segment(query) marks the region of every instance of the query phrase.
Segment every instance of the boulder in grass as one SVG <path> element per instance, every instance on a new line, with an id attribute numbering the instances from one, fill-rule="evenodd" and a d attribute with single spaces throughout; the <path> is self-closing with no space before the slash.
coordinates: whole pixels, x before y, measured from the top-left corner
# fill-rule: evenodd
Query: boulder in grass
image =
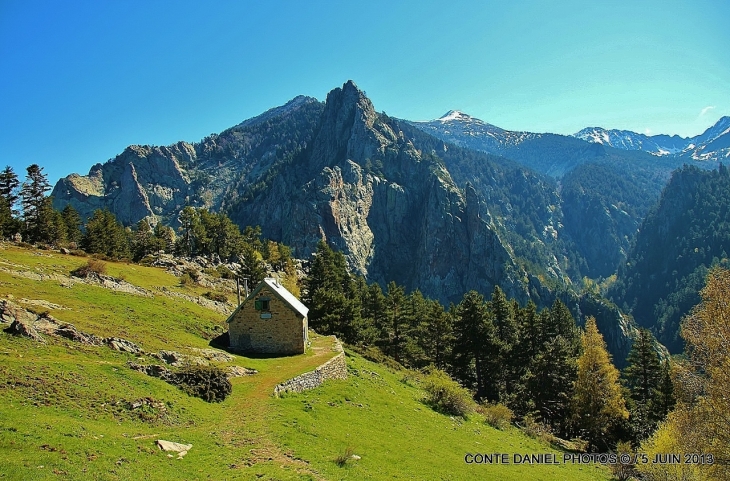
<path id="1" fill-rule="evenodd" d="M 192 444 L 184 444 L 163 440 L 157 440 L 157 445 L 161 450 L 169 452 L 177 452 L 178 456 L 177 459 L 182 459 L 192 447 Z"/>
<path id="2" fill-rule="evenodd" d="M 3 323 L 11 324 L 15 321 L 19 321 L 25 324 L 32 325 L 37 316 L 33 313 L 23 308 L 11 301 L 3 299 L 4 300 L 0 300 L 0 322 Z"/>
<path id="3" fill-rule="evenodd" d="M 112 337 L 110 338 L 105 338 L 103 341 L 106 345 L 112 349 L 122 352 L 126 352 L 131 353 L 137 355 L 144 354 L 144 352 L 139 346 L 132 342 L 125 339 Z"/>

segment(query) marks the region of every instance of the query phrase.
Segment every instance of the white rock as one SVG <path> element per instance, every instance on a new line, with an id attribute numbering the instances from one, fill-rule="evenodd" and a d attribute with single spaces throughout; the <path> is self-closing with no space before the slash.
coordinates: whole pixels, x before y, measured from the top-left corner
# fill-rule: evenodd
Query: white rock
<path id="1" fill-rule="evenodd" d="M 170 451 L 174 452 L 181 453 L 179 456 L 183 456 L 192 448 L 192 444 L 182 444 L 164 440 L 157 440 L 158 447 L 164 451 Z"/>

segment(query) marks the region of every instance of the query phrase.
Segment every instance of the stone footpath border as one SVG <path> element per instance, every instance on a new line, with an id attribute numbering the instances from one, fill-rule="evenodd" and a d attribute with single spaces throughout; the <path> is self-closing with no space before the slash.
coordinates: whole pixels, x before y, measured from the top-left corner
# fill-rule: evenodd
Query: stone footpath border
<path id="1" fill-rule="evenodd" d="M 318 387 L 326 380 L 331 379 L 347 379 L 347 369 L 344 351 L 340 342 L 335 337 L 335 345 L 333 349 L 340 352 L 335 356 L 316 368 L 312 371 L 307 372 L 277 385 L 274 389 L 273 396 L 278 397 L 285 392 L 300 392 Z"/>

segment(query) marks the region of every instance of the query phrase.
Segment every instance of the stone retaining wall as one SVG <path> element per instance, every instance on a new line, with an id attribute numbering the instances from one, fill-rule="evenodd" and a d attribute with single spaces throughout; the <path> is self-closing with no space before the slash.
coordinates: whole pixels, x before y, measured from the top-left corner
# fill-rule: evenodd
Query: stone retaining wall
<path id="1" fill-rule="evenodd" d="M 332 379 L 347 379 L 347 369 L 344 352 L 342 352 L 338 341 L 337 345 L 340 351 L 337 355 L 315 369 L 315 370 L 308 372 L 277 385 L 274 390 L 274 396 L 277 397 L 284 392 L 300 392 L 320 386 L 325 380 Z"/>

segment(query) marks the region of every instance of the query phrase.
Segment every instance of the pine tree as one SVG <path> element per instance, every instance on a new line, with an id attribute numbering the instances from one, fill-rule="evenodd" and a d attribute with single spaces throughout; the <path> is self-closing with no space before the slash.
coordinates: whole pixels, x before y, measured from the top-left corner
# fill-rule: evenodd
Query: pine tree
<path id="1" fill-rule="evenodd" d="M 196 248 L 196 255 L 204 256 L 208 256 L 215 252 L 217 247 L 216 242 L 215 232 L 218 223 L 218 219 L 216 215 L 203 208 L 199 208 L 197 211 L 199 221 L 194 227 L 194 232 Z"/>
<path id="2" fill-rule="evenodd" d="M 16 216 L 17 212 L 14 207 L 19 197 L 18 196 L 17 191 L 20 184 L 17 175 L 10 166 L 6 166 L 4 170 L 0 174 L 0 196 L 4 198 L 11 213 L 11 216 Z"/>
<path id="3" fill-rule="evenodd" d="M 265 278 L 267 273 L 263 260 L 260 257 L 260 253 L 255 250 L 250 244 L 244 244 L 239 255 L 239 260 L 241 267 L 237 273 L 238 277 L 242 279 L 247 279 L 250 286 L 255 286 Z"/>
<path id="4" fill-rule="evenodd" d="M 619 381 L 619 373 L 612 363 L 602 336 L 598 330 L 594 318 L 590 317 L 586 321 L 585 332 L 581 335 L 582 353 L 577 363 L 578 368 L 572 400 L 572 420 L 577 431 L 586 438 L 593 447 L 600 449 L 607 449 L 611 443 L 612 431 L 620 421 L 629 418 Z"/>
<path id="5" fill-rule="evenodd" d="M 66 227 L 61 213 L 54 209 L 52 205 L 52 198 L 44 197 L 38 209 L 35 222 L 34 233 L 30 240 L 50 244 L 56 244 L 67 242 Z"/>
<path id="6" fill-rule="evenodd" d="M 175 243 L 175 234 L 173 229 L 169 226 L 165 226 L 159 221 L 155 226 L 153 234 L 157 240 L 158 244 L 160 250 L 162 250 L 166 253 L 172 253 L 174 249 Z"/>
<path id="7" fill-rule="evenodd" d="M 454 310 L 454 330 L 455 340 L 453 350 L 453 363 L 455 374 L 460 381 L 475 388 L 477 399 L 487 398 L 493 400 L 498 396 L 488 385 L 487 359 L 496 351 L 495 344 L 495 327 L 493 323 L 486 303 L 481 295 L 475 291 L 468 291 Z"/>
<path id="8" fill-rule="evenodd" d="M 309 315 L 310 326 L 321 333 L 338 335 L 348 342 L 356 343 L 360 341 L 363 332 L 366 328 L 361 319 L 362 306 L 356 280 L 348 273 L 346 260 L 343 254 L 330 248 L 324 241 L 320 241 L 317 248 L 311 259 L 309 274 L 304 280 L 304 289 L 303 302 L 310 308 Z M 251 235 L 245 232 L 244 237 Z"/>
<path id="9" fill-rule="evenodd" d="M 398 362 L 402 362 L 402 353 L 405 343 L 408 325 L 405 313 L 405 302 L 406 300 L 403 287 L 397 285 L 395 282 L 391 281 L 387 287 L 387 292 L 385 297 L 386 313 L 386 325 L 385 334 L 387 337 L 382 341 L 385 347 L 386 353 L 390 355 Z"/>
<path id="10" fill-rule="evenodd" d="M 625 376 L 632 394 L 632 398 L 639 404 L 643 406 L 647 409 L 652 397 L 652 391 L 657 387 L 661 368 L 660 360 L 658 355 L 654 348 L 653 337 L 647 329 L 640 328 L 638 337 L 634 342 L 631 350 L 627 358 L 627 366 L 624 371 Z"/>
<path id="11" fill-rule="evenodd" d="M 514 316 L 513 307 L 500 287 L 495 285 L 490 303 L 490 307 L 493 314 L 497 337 L 504 346 L 505 351 L 509 351 L 517 341 L 518 337 L 517 325 Z"/>
<path id="12" fill-rule="evenodd" d="M 53 210 L 48 208 L 46 201 L 45 193 L 50 189 L 50 185 L 41 167 L 36 164 L 33 164 L 27 168 L 27 177 L 22 186 L 20 196 L 22 201 L 23 213 L 23 217 L 25 224 L 25 233 L 29 241 L 33 242 L 38 241 L 46 241 L 44 229 L 47 230 L 49 220 L 48 217 Z"/>
<path id="13" fill-rule="evenodd" d="M 130 255 L 130 246 L 129 237 L 125 229 L 117 220 L 114 214 L 107 210 L 96 209 L 86 224 L 86 231 L 82 239 L 82 245 L 83 249 L 90 253 L 97 253 L 105 255 L 111 258 L 128 258 Z"/>
<path id="14" fill-rule="evenodd" d="M 136 229 L 133 235 L 132 244 L 132 250 L 133 260 L 138 261 L 142 259 L 146 256 L 155 253 L 164 248 L 164 241 L 156 237 L 151 227 L 146 219 L 142 219 L 137 224 Z"/>
<path id="15" fill-rule="evenodd" d="M 634 440 L 637 441 L 648 437 L 655 428 L 655 420 L 651 414 L 657 389 L 661 380 L 661 366 L 659 357 L 654 348 L 653 335 L 646 329 L 639 329 L 639 333 L 627 358 L 628 365 L 624 370 L 624 374 L 630 393 L 631 401 L 631 423 L 634 433 Z"/>
<path id="16" fill-rule="evenodd" d="M 513 305 L 507 300 L 506 296 L 499 286 L 495 286 L 489 304 L 492 315 L 496 333 L 496 344 L 497 352 L 489 358 L 490 371 L 494 373 L 492 380 L 500 402 L 507 403 L 511 398 L 519 378 L 518 369 L 515 363 L 519 361 L 511 358 L 519 336 Z"/>
<path id="17" fill-rule="evenodd" d="M 519 337 L 511 352 L 509 362 L 513 371 L 515 383 L 512 389 L 512 399 L 508 406 L 517 414 L 523 416 L 535 410 L 535 404 L 529 392 L 529 383 L 533 376 L 532 367 L 537 357 L 541 346 L 538 341 L 541 337 L 540 332 L 539 319 L 536 306 L 531 300 L 523 309 L 519 307 L 515 301 L 513 305 L 513 312 L 515 312 L 515 321 L 518 327 Z"/>
<path id="18" fill-rule="evenodd" d="M 524 308 L 516 308 L 515 313 L 516 321 L 520 335 L 514 350 L 518 359 L 520 364 L 525 368 L 529 367 L 529 362 L 538 354 L 541 344 L 542 336 L 540 332 L 541 327 L 539 322 L 539 318 L 536 305 L 530 300 Z"/>
<path id="19" fill-rule="evenodd" d="M 82 233 L 81 229 L 82 223 L 80 216 L 76 210 L 68 203 L 64 208 L 61 213 L 66 234 L 66 238 L 68 242 L 79 244 L 82 237 Z"/>
<path id="20" fill-rule="evenodd" d="M 184 207 L 179 216 L 180 228 L 181 235 L 178 239 L 176 246 L 176 249 L 179 254 L 185 256 L 192 256 L 196 254 L 195 231 L 200 222 L 197 211 L 191 206 Z"/>
<path id="21" fill-rule="evenodd" d="M 385 297 L 379 284 L 373 283 L 366 287 L 361 292 L 361 317 L 368 329 L 368 333 L 363 333 L 365 343 L 371 342 L 378 343 L 380 339 L 386 338 L 383 333 L 386 327 L 386 310 Z"/>
<path id="22" fill-rule="evenodd" d="M 444 371 L 450 368 L 449 361 L 454 340 L 453 323 L 453 318 L 447 313 L 439 302 L 434 300 L 430 300 L 428 308 L 426 330 L 423 342 L 423 348 L 427 358 L 439 369 Z"/>
<path id="23" fill-rule="evenodd" d="M 310 324 L 315 330 L 319 328 L 321 330 L 323 326 L 318 325 L 324 314 L 326 314 L 327 307 L 316 300 L 317 292 L 321 290 L 328 291 L 341 291 L 342 278 L 343 274 L 337 270 L 334 257 L 334 252 L 324 241 L 320 241 L 310 260 L 310 268 L 307 276 L 303 281 L 304 287 L 302 300 L 309 308 L 309 318 Z"/>
<path id="24" fill-rule="evenodd" d="M 544 309 L 535 317 L 531 313 L 526 319 L 530 326 L 523 329 L 526 337 L 521 348 L 526 356 L 532 353 L 532 357 L 527 358 L 528 368 L 523 380 L 526 394 L 523 399 L 517 399 L 519 409 L 534 409 L 539 420 L 551 425 L 553 429 L 561 434 L 567 434 L 570 401 L 577 374 L 577 359 L 581 348 L 579 331 L 570 312 L 562 302 L 556 300 L 550 309 Z M 538 328 L 533 329 L 535 322 Z"/>
<path id="25" fill-rule="evenodd" d="M 674 387 L 671 375 L 671 365 L 669 360 L 665 360 L 662 364 L 661 370 L 660 379 L 653 395 L 653 400 L 650 414 L 654 421 L 659 422 L 663 421 L 671 410 L 675 407 L 676 401 L 674 393 Z"/>
<path id="26" fill-rule="evenodd" d="M 256 250 L 260 252 L 263 250 L 263 244 L 261 240 L 262 231 L 260 226 L 246 226 L 242 234 L 243 242 L 252 246 Z"/>
<path id="27" fill-rule="evenodd" d="M 0 197 L 0 238 L 8 238 L 19 232 L 20 232 L 22 225 L 19 220 L 15 218 L 8 202 L 4 197 Z"/>
<path id="28" fill-rule="evenodd" d="M 220 259 L 231 260 L 243 249 L 244 240 L 237 226 L 232 222 L 228 216 L 223 213 L 212 214 L 201 209 L 200 214 L 201 222 L 205 228 L 205 231 L 209 240 L 209 245 L 207 254 L 216 254 Z M 256 248 L 262 244 L 259 242 L 253 245 L 249 243 L 253 249 L 260 252 L 261 248 Z"/>
<path id="29" fill-rule="evenodd" d="M 580 349 L 581 340 L 580 333 L 573 316 L 570 311 L 564 303 L 556 298 L 550 309 L 550 322 L 543 324 L 543 336 L 546 336 L 548 339 L 558 335 L 563 337 L 570 343 L 574 345 L 576 354 Z"/>

